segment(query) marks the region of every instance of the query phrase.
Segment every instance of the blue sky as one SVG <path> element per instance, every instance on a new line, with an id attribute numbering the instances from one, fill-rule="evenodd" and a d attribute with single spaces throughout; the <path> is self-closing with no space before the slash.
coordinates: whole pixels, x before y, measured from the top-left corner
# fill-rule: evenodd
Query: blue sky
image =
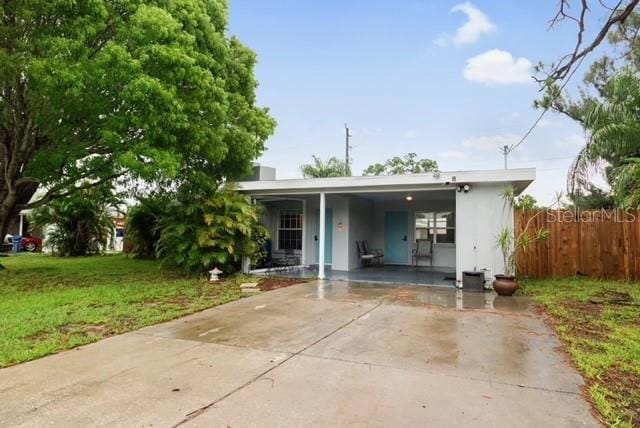
<path id="1" fill-rule="evenodd" d="M 569 21 L 552 31 L 547 30 L 549 19 L 555 14 L 558 0 L 487 1 L 399 0 L 394 2 L 370 0 L 231 0 L 230 33 L 237 36 L 258 54 L 259 104 L 270 108 L 279 125 L 260 162 L 277 168 L 278 179 L 300 177 L 299 165 L 310 161 L 312 155 L 344 157 L 344 122 L 348 123 L 353 133 L 353 171 L 357 176 L 370 164 L 410 152 L 437 160 L 441 170 L 501 168 L 503 161 L 497 146 L 513 142 L 528 129 L 539 112 L 533 108 L 533 101 L 539 96 L 538 87 L 530 78 L 533 64 L 553 61 L 574 48 L 576 28 Z M 550 202 L 556 191 L 564 190 L 567 169 L 584 140 L 583 132 L 575 123 L 556 114 L 548 114 L 528 140 L 510 156 L 510 167 L 538 167 L 538 179 L 528 191 L 544 203 Z M 568 87 L 572 88 L 579 82 L 586 67 L 586 62 Z M 598 17 L 593 15 L 590 28 L 595 32 Z"/>

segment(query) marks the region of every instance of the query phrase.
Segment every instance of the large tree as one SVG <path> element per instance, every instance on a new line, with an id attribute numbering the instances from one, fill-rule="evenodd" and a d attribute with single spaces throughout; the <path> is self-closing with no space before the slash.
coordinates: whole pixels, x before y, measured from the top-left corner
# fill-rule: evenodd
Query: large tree
<path id="1" fill-rule="evenodd" d="M 384 164 L 378 163 L 373 164 L 363 171 L 363 175 L 396 175 L 432 172 L 438 171 L 438 165 L 436 161 L 429 159 L 418 159 L 417 154 L 415 153 L 409 153 L 402 157 L 396 156 L 387 160 Z"/>
<path id="2" fill-rule="evenodd" d="M 225 0 L 33 0 L 1 2 L 0 32 L 0 236 L 4 236 L 9 218 L 24 208 L 35 207 L 75 191 L 123 176 L 152 181 L 172 180 L 207 185 L 242 176 L 261 152 L 275 125 L 267 110 L 256 107 L 254 68 L 256 55 L 236 39 L 226 35 L 228 10 Z M 32 201 L 37 188 L 43 189 L 42 196 Z"/>
<path id="3" fill-rule="evenodd" d="M 536 106 L 561 113 L 580 123 L 587 133 L 587 143 L 579 153 L 569 171 L 567 184 L 569 196 L 575 206 L 612 208 L 633 205 L 636 185 L 630 183 L 635 175 L 627 173 L 637 167 L 635 159 L 640 156 L 640 144 L 630 136 L 636 116 L 633 111 L 637 102 L 634 86 L 638 81 L 636 76 L 640 70 L 640 42 L 637 37 L 640 30 L 640 16 L 632 7 L 624 12 L 612 12 L 612 24 L 606 28 L 605 39 L 612 48 L 611 53 L 602 55 L 591 64 L 584 76 L 577 95 L 572 97 L 563 90 L 564 83 L 553 79 L 544 81 L 545 96 L 536 102 Z M 593 173 L 601 173 L 613 191 L 609 196 L 608 190 L 597 187 L 592 180 Z M 627 139 L 621 144 L 621 138 Z M 624 179 L 626 184 L 621 184 Z"/>

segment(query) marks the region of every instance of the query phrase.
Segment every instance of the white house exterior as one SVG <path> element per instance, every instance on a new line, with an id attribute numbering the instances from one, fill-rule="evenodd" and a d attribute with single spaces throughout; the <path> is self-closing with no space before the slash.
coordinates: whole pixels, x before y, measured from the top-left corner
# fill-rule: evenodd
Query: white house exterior
<path id="1" fill-rule="evenodd" d="M 433 240 L 433 269 L 454 272 L 457 280 L 461 280 L 463 271 L 484 269 L 494 274 L 503 272 L 503 258 L 496 244 L 496 237 L 504 227 L 513 227 L 513 211 L 503 202 L 502 193 L 509 184 L 519 193 L 535 180 L 535 169 L 519 169 L 472 171 L 457 171 L 395 176 L 378 176 L 276 180 L 274 171 L 267 169 L 266 179 L 258 170 L 251 181 L 240 182 L 239 189 L 264 206 L 264 223 L 271 233 L 273 255 L 295 254 L 303 265 L 318 265 L 318 277 L 324 278 L 328 266 L 333 271 L 354 271 L 362 267 L 355 241 L 367 240 L 370 247 L 384 250 L 385 265 L 411 265 L 413 249 L 417 238 Z M 418 260 L 423 265 L 431 262 Z"/>

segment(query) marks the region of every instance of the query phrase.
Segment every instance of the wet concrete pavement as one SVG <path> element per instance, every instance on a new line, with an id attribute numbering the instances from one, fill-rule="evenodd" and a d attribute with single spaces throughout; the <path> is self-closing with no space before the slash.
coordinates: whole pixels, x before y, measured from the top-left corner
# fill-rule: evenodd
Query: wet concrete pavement
<path id="1" fill-rule="evenodd" d="M 598 426 L 580 392 L 582 380 L 558 349 L 559 342 L 539 316 L 535 315 L 528 300 L 520 298 L 500 299 L 489 293 L 464 293 L 451 289 L 412 286 L 396 287 L 334 281 L 299 285 L 254 296 L 174 321 L 147 328 L 22 365 L 0 370 L 0 426 L 233 426 L 538 426 Z"/>

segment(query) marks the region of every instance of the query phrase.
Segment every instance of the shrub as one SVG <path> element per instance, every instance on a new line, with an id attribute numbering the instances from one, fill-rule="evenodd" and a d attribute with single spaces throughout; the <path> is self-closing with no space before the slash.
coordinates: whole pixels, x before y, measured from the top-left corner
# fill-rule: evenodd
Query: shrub
<path id="1" fill-rule="evenodd" d="M 125 239 L 127 250 L 126 252 L 137 258 L 157 258 L 156 247 L 160 238 L 160 222 L 167 213 L 167 207 L 170 201 L 169 197 L 165 195 L 154 194 L 139 199 L 139 204 L 131 208 L 127 214 Z"/>
<path id="2" fill-rule="evenodd" d="M 174 200 L 168 206 L 167 213 L 160 222 L 160 239 L 158 245 L 158 254 L 166 264 L 182 268 L 187 273 L 201 273 L 215 266 L 227 272 L 238 269 L 242 256 L 260 257 L 268 233 L 260 221 L 261 214 L 257 206 L 252 204 L 246 196 L 236 192 L 232 186 L 226 186 L 207 196 L 192 196 L 184 200 Z"/>
<path id="3" fill-rule="evenodd" d="M 36 226 L 48 231 L 45 245 L 57 255 L 62 256 L 79 256 L 103 252 L 107 248 L 114 226 L 111 214 L 120 201 L 114 196 L 110 187 L 98 187 L 75 192 L 66 198 L 55 200 L 44 206 L 33 211 L 32 220 Z"/>

